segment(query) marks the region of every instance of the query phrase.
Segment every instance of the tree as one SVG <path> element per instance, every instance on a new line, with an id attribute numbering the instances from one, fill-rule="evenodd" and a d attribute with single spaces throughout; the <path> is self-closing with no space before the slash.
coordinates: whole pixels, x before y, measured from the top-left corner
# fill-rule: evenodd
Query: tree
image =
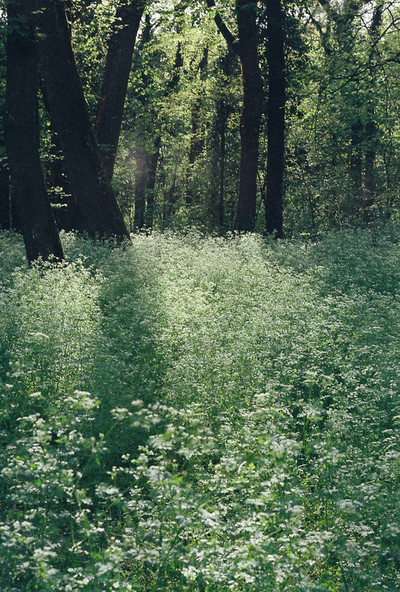
<path id="1" fill-rule="evenodd" d="M 201 86 L 196 95 L 191 108 L 191 132 L 190 139 L 189 162 L 189 172 L 193 169 L 204 148 L 205 142 L 204 131 L 204 126 L 202 120 L 202 105 L 204 97 L 204 87 L 202 83 Z M 203 49 L 203 53 L 198 68 L 199 80 L 203 82 L 207 74 L 209 50 L 207 46 Z M 193 189 L 189 181 L 187 184 L 185 195 L 186 203 L 189 207 L 192 204 L 194 195 Z"/>
<path id="2" fill-rule="evenodd" d="M 98 236 L 106 238 L 113 236 L 122 239 L 129 237 L 123 218 L 110 182 L 103 169 L 99 152 L 90 120 L 71 44 L 70 32 L 66 18 L 64 2 L 59 0 L 41 0 L 38 18 L 40 37 L 40 49 L 41 65 L 52 122 L 57 133 L 64 156 L 67 173 L 80 217 L 76 226 L 78 230 L 86 231 L 92 237 Z"/>
<path id="3" fill-rule="evenodd" d="M 146 4 L 146 0 L 132 0 L 127 3 L 120 4 L 117 9 L 111 35 L 109 40 L 107 56 L 101 92 L 101 96 L 98 108 L 95 126 L 95 135 L 101 148 L 103 165 L 108 179 L 112 178 L 117 148 L 120 134 L 124 103 L 127 91 L 129 75 L 132 63 L 132 58 L 139 26 Z"/>
<path id="4" fill-rule="evenodd" d="M 38 89 L 38 51 L 35 33 L 35 17 L 30 0 L 11 0 L 7 3 L 8 23 L 7 46 L 7 87 L 6 92 L 5 137 L 13 194 L 24 240 L 28 259 L 31 262 L 40 257 L 47 259 L 52 256 L 62 260 L 63 253 L 57 229 L 46 192 L 39 156 L 39 126 L 37 93 Z"/>
<path id="5" fill-rule="evenodd" d="M 133 130 L 135 169 L 134 196 L 134 228 L 138 230 L 144 227 L 152 228 L 154 220 L 154 198 L 157 168 L 159 161 L 162 142 L 162 136 L 159 118 L 160 104 L 168 99 L 178 86 L 183 65 L 182 46 L 179 40 L 177 44 L 172 68 L 167 81 L 156 80 L 160 58 L 158 49 L 154 49 L 153 26 L 150 15 L 146 15 L 146 20 L 134 61 L 135 67 L 135 73 L 134 82 L 130 97 L 131 101 L 137 107 L 133 111 L 130 125 Z M 173 13 L 173 18 L 182 11 L 183 2 L 176 6 Z"/>
<path id="6" fill-rule="evenodd" d="M 246 0 L 236 0 L 235 4 L 238 33 L 237 37 L 234 36 L 224 22 L 219 12 L 215 13 L 215 23 L 229 46 L 238 56 L 241 68 L 243 97 L 243 105 L 240 122 L 241 151 L 240 156 L 239 183 L 239 191 L 235 229 L 241 231 L 253 231 L 255 226 L 256 212 L 257 179 L 259 146 L 259 135 L 261 116 L 263 104 L 263 93 L 258 54 L 257 3 Z M 208 8 L 215 9 L 215 0 L 207 0 Z"/>
<path id="7" fill-rule="evenodd" d="M 286 92 L 284 45 L 284 15 L 281 0 L 268 0 L 266 4 L 267 30 L 268 93 L 267 106 L 267 140 L 268 144 L 267 159 L 267 184 L 265 204 L 265 225 L 267 233 L 275 234 L 278 239 L 283 237 L 283 187 L 284 165 L 285 121 L 285 106 Z"/>

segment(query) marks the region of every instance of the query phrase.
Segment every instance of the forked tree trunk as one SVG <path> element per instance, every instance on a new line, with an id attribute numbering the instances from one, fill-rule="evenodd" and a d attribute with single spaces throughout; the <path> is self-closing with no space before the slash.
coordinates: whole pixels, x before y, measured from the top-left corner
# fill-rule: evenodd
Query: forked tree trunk
<path id="1" fill-rule="evenodd" d="M 67 173 L 78 208 L 81 213 L 81 218 L 78 230 L 85 231 L 92 237 L 99 236 L 103 238 L 114 236 L 122 240 L 129 235 L 109 179 L 105 175 L 101 162 L 98 148 L 90 121 L 81 83 L 73 54 L 69 29 L 65 13 L 64 1 L 59 0 L 40 0 L 40 10 L 38 17 L 40 36 L 41 63 L 52 122 L 57 133 L 64 156 Z"/>
<path id="2" fill-rule="evenodd" d="M 32 0 L 11 0 L 7 3 L 8 21 L 7 52 L 7 62 L 5 136 L 13 195 L 29 261 L 31 262 L 40 257 L 47 259 L 52 256 L 62 260 L 63 252 L 51 208 L 46 192 L 39 156 L 39 126 L 37 97 L 38 85 L 38 56 L 33 19 Z"/>
<path id="3" fill-rule="evenodd" d="M 98 108 L 95 126 L 95 135 L 101 150 L 102 159 L 107 178 L 112 179 L 115 160 L 121 128 L 124 105 L 132 62 L 132 58 L 138 30 L 145 6 L 145 0 L 130 0 L 130 2 L 121 4 L 117 9 L 112 33 L 109 42 L 105 69 L 102 86 L 100 102 Z"/>
<path id="4" fill-rule="evenodd" d="M 268 234 L 273 234 L 278 238 L 283 238 L 283 187 L 284 165 L 285 115 L 285 70 L 283 13 L 281 0 L 268 0 L 267 5 L 267 56 L 269 73 L 268 78 L 267 125 L 268 146 L 267 151 L 267 186 L 265 204 L 265 227 Z"/>

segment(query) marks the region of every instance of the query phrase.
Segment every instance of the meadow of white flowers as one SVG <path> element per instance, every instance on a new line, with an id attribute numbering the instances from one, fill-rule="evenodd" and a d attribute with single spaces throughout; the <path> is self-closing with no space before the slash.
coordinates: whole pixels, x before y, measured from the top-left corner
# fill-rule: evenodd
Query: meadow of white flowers
<path id="1" fill-rule="evenodd" d="M 9 233 L 0 233 L 0 589 L 4 592 L 111 592 L 115 590 L 142 592 L 382 592 L 400 590 L 400 235 L 394 230 L 373 236 L 368 232 L 328 234 L 316 242 L 295 240 L 273 244 L 253 235 L 225 239 L 204 237 L 195 233 L 138 235 L 129 247 L 95 244 L 70 234 L 63 237 L 68 262 L 59 265 L 43 264 L 27 268 L 21 241 Z"/>

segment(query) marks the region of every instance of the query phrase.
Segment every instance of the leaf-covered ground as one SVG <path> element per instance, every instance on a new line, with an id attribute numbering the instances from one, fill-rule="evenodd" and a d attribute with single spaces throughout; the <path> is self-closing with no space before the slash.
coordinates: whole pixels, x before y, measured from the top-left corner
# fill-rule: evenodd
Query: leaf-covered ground
<path id="1" fill-rule="evenodd" d="M 9 233 L 0 234 L 0 589 L 4 592 L 111 592 L 115 590 L 194 592 L 317 592 L 393 591 L 400 590 L 400 241 L 397 232 L 378 235 L 347 232 L 326 236 L 315 243 L 295 240 L 271 245 L 255 235 L 225 239 L 170 234 L 134 237 L 132 246 L 120 248 L 91 243 L 68 234 L 62 238 L 69 258 L 64 265 L 26 268 L 22 243 Z"/>

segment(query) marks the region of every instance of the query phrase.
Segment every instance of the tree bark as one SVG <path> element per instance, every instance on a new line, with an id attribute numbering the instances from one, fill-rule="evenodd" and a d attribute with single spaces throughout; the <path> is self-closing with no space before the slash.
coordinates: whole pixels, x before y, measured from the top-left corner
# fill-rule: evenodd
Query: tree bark
<path id="1" fill-rule="evenodd" d="M 273 234 L 278 238 L 283 238 L 283 188 L 284 166 L 285 116 L 285 70 L 283 13 L 281 0 L 267 0 L 267 52 L 268 70 L 267 131 L 268 146 L 267 151 L 267 187 L 265 203 L 265 226 L 267 234 Z"/>
<path id="2" fill-rule="evenodd" d="M 129 236 L 123 217 L 110 183 L 103 170 L 98 147 L 96 143 L 72 49 L 70 34 L 65 12 L 64 2 L 60 0 L 40 0 L 40 11 L 38 18 L 40 34 L 41 66 L 45 84 L 52 122 L 57 133 L 64 156 L 67 173 L 81 217 L 77 229 L 86 232 L 92 237 L 108 238 L 114 236 L 121 240 Z"/>
<path id="3" fill-rule="evenodd" d="M 95 126 L 95 135 L 100 146 L 104 169 L 108 178 L 112 178 L 115 160 L 121 128 L 124 104 L 126 96 L 130 71 L 132 63 L 132 58 L 138 30 L 145 6 L 145 0 L 132 0 L 122 4 L 117 9 L 112 33 L 109 40 L 106 64 L 103 80 L 100 100 L 98 108 Z"/>
<path id="4" fill-rule="evenodd" d="M 7 3 L 8 23 L 7 46 L 7 58 L 5 136 L 13 194 L 29 263 L 40 257 L 47 259 L 52 256 L 62 260 L 63 253 L 57 229 L 46 192 L 39 156 L 39 127 L 37 93 L 38 89 L 38 54 L 35 36 L 34 19 L 31 0 L 12 0 Z"/>
<path id="5" fill-rule="evenodd" d="M 216 13 L 214 19 L 219 30 L 225 39 L 229 48 L 238 55 L 242 74 L 243 106 L 240 122 L 240 128 L 241 148 L 239 174 L 239 193 L 235 225 L 235 230 L 244 231 L 254 231 L 256 218 L 257 177 L 259 145 L 259 132 L 263 102 L 263 91 L 259 65 L 258 49 L 257 10 L 257 1 L 249 2 L 249 0 L 236 0 L 236 9 L 238 29 L 238 36 L 237 40 L 224 23 L 220 15 Z M 214 0 L 206 0 L 209 7 L 215 9 L 215 4 Z"/>
<path id="6" fill-rule="evenodd" d="M 216 107 L 213 127 L 212 142 L 212 157 L 209 184 L 208 198 L 206 201 L 206 215 L 210 230 L 213 231 L 217 230 L 220 235 L 224 232 L 225 212 L 225 179 L 226 157 L 226 134 L 227 122 L 230 109 L 224 97 L 221 97 L 216 103 Z"/>
<path id="7" fill-rule="evenodd" d="M 259 132 L 263 102 L 263 94 L 258 55 L 258 33 L 256 21 L 256 3 L 251 4 L 246 0 L 236 0 L 237 17 L 239 34 L 239 42 L 238 46 L 242 78 L 243 94 L 243 108 L 240 123 L 241 148 L 239 182 L 239 195 L 235 225 L 235 229 L 239 231 L 253 231 L 255 226 L 256 214 L 257 177 L 259 145 Z"/>

